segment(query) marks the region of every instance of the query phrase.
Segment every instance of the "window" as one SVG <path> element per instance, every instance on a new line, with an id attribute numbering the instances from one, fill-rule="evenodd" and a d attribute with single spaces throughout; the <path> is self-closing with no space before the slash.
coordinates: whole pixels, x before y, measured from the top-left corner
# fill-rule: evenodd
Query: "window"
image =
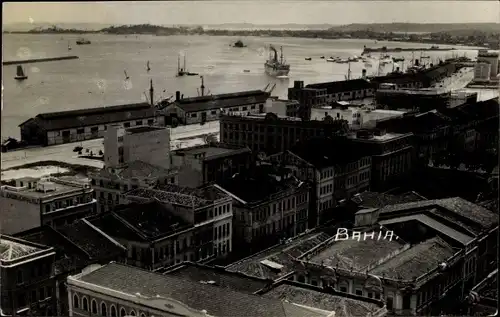
<path id="1" fill-rule="evenodd" d="M 26 306 L 26 297 L 25 293 L 21 293 L 20 295 L 19 293 L 17 300 L 18 308 L 21 308 Z"/>
<path id="2" fill-rule="evenodd" d="M 18 284 L 22 284 L 23 282 L 23 273 L 20 269 L 18 272 L 17 270 L 17 282 Z"/>
<path id="3" fill-rule="evenodd" d="M 113 304 L 111 307 L 111 317 L 116 317 L 117 315 L 116 308 Z"/>
<path id="4" fill-rule="evenodd" d="M 149 124 L 147 125 L 153 125 L 154 123 L 154 119 L 148 119 L 147 123 Z"/>
<path id="5" fill-rule="evenodd" d="M 130 313 L 130 316 L 136 316 L 136 314 L 134 310 L 133 309 Z"/>
<path id="6" fill-rule="evenodd" d="M 82 302 L 82 309 L 86 311 L 88 311 L 88 301 L 86 297 L 83 297 Z"/>
<path id="7" fill-rule="evenodd" d="M 79 298 L 77 294 L 74 294 L 73 299 L 73 307 L 78 309 L 79 307 Z"/>
<path id="8" fill-rule="evenodd" d="M 387 299 L 386 306 L 388 310 L 392 310 L 393 308 L 393 298 L 391 297 L 387 297 Z"/>
<path id="9" fill-rule="evenodd" d="M 136 125 L 138 126 L 142 125 L 142 121 L 141 120 L 137 120 L 139 121 L 136 121 Z"/>
<path id="10" fill-rule="evenodd" d="M 95 300 L 92 300 L 91 304 L 92 314 L 97 314 L 98 312 L 97 304 Z"/>
<path id="11" fill-rule="evenodd" d="M 45 291 L 44 287 L 41 287 L 39 290 L 39 299 L 42 300 L 46 298 L 45 295 Z"/>
<path id="12" fill-rule="evenodd" d="M 342 286 L 338 289 L 340 289 L 340 293 L 341 292 L 347 293 L 347 287 L 343 286 Z"/>
<path id="13" fill-rule="evenodd" d="M 356 295 L 362 296 L 363 294 L 362 290 L 356 289 L 355 292 Z"/>
<path id="14" fill-rule="evenodd" d="M 107 316 L 107 307 L 105 303 L 103 301 L 101 304 L 101 316 Z"/>
<path id="15" fill-rule="evenodd" d="M 212 110 L 211 113 L 212 115 L 216 115 L 217 111 L 216 110 Z"/>
<path id="16" fill-rule="evenodd" d="M 120 312 L 120 316 L 122 317 L 126 316 L 126 312 L 124 308 L 121 308 Z"/>
<path id="17" fill-rule="evenodd" d="M 141 313 L 140 317 L 146 317 L 144 313 Z"/>
<path id="18" fill-rule="evenodd" d="M 130 126 L 130 122 L 126 122 L 125 124 L 124 122 L 124 127 L 127 128 L 131 127 Z"/>
<path id="19" fill-rule="evenodd" d="M 84 134 L 84 129 L 82 128 L 78 129 L 77 130 L 77 134 Z"/>
<path id="20" fill-rule="evenodd" d="M 37 294 L 36 290 L 32 290 L 31 293 L 31 302 L 33 303 L 37 301 Z"/>
<path id="21" fill-rule="evenodd" d="M 305 283 L 305 277 L 303 275 L 299 275 L 298 278 L 298 282 L 303 283 Z"/>

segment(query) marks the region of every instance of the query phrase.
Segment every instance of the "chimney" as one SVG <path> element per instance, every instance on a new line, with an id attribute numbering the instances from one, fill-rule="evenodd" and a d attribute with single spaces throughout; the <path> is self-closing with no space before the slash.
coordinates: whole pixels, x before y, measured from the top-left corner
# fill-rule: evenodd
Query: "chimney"
<path id="1" fill-rule="evenodd" d="M 183 94 L 182 94 L 180 99 L 184 99 L 183 95 L 184 96 Z"/>
<path id="2" fill-rule="evenodd" d="M 179 101 L 180 99 L 180 91 L 176 91 L 176 101 Z"/>

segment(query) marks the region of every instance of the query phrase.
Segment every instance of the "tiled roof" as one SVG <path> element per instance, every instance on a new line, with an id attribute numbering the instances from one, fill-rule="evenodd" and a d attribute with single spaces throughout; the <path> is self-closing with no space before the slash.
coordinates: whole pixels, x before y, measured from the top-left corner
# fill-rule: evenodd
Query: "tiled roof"
<path id="1" fill-rule="evenodd" d="M 191 227 L 191 225 L 179 217 L 174 215 L 168 207 L 156 201 L 145 203 L 140 204 L 135 203 L 117 206 L 116 210 L 113 212 L 116 218 L 122 222 L 128 227 L 134 230 L 143 239 L 147 241 L 153 240 L 163 236 L 169 235 L 184 229 Z"/>
<path id="2" fill-rule="evenodd" d="M 358 146 L 357 146 L 351 142 L 336 140 L 329 138 L 312 138 L 305 142 L 299 142 L 289 151 L 319 168 L 336 165 L 341 165 L 357 161 L 363 156 L 360 151 Z"/>
<path id="3" fill-rule="evenodd" d="M 216 187 L 212 185 L 208 185 L 203 187 L 193 188 L 188 187 L 184 187 L 172 184 L 159 184 L 154 188 L 161 190 L 169 192 L 176 192 L 182 194 L 194 196 L 203 199 L 210 201 L 215 201 L 221 199 L 227 198 L 228 195 Z"/>
<path id="4" fill-rule="evenodd" d="M 55 275 L 70 272 L 75 269 L 84 267 L 90 263 L 90 256 L 83 250 L 73 243 L 63 235 L 47 225 L 16 234 L 17 237 L 36 243 L 38 243 L 53 247 L 56 251 L 55 268 Z"/>
<path id="5" fill-rule="evenodd" d="M 208 315 L 224 317 L 307 317 L 326 316 L 326 314 L 319 314 L 299 307 L 295 307 L 278 300 L 269 299 L 254 295 L 236 292 L 231 290 L 181 279 L 166 275 L 162 275 L 143 270 L 137 268 L 116 263 L 111 263 L 78 278 L 84 282 L 133 295 L 139 293 L 143 296 L 152 297 L 160 296 L 173 299 L 197 310 L 206 310 Z"/>
<path id="6" fill-rule="evenodd" d="M 115 237 L 121 239 L 137 241 L 143 241 L 144 237 L 134 230 L 126 225 L 120 220 L 112 213 L 103 214 L 87 219 L 93 225 L 110 236 Z"/>
<path id="7" fill-rule="evenodd" d="M 327 234 L 322 232 L 299 237 L 289 243 L 275 246 L 264 251 L 227 266 L 226 269 L 233 272 L 240 272 L 252 276 L 274 280 L 287 274 L 293 270 L 293 262 L 294 260 L 320 243 L 331 237 Z M 273 269 L 262 263 L 263 260 L 271 261 L 284 266 L 282 270 L 278 271 Z"/>
<path id="8" fill-rule="evenodd" d="M 115 122 L 129 121 L 154 117 L 156 110 L 146 103 L 140 103 L 136 104 L 132 104 L 116 106 L 76 110 L 41 114 L 37 115 L 34 119 L 47 131 L 74 128 L 79 128 L 85 126 L 93 126 L 107 124 Z"/>
<path id="9" fill-rule="evenodd" d="M 182 109 L 186 112 L 192 112 L 212 110 L 223 108 L 227 108 L 258 103 L 265 103 L 269 97 L 269 93 L 259 90 L 248 91 L 233 93 L 207 96 L 186 98 L 175 101 L 178 107 Z"/>
<path id="10" fill-rule="evenodd" d="M 354 197 L 350 199 L 356 204 L 365 208 L 380 208 L 389 205 L 405 203 L 425 200 L 423 197 L 413 192 L 405 193 L 401 195 L 394 195 L 375 192 L 363 192 L 352 196 Z"/>
<path id="11" fill-rule="evenodd" d="M 28 241 L 19 239 L 4 235 L 0 235 L 0 259 L 3 261 L 10 261 L 39 252 L 46 250 L 48 247 L 41 245 L 35 244 Z"/>
<path id="12" fill-rule="evenodd" d="M 436 237 L 425 241 L 416 245 L 392 258 L 370 271 L 371 274 L 388 278 L 410 280 L 421 276 L 436 268 L 439 264 L 444 262 L 450 258 L 454 253 L 453 248 L 441 239 Z"/>
<path id="13" fill-rule="evenodd" d="M 133 161 L 120 168 L 116 168 L 114 173 L 109 172 L 106 168 L 99 171 L 97 175 L 103 177 L 112 179 L 116 178 L 129 179 L 136 178 L 141 179 L 154 178 L 158 178 L 175 174 L 177 171 L 173 169 L 166 169 L 160 166 L 153 165 L 142 161 Z"/>
<path id="14" fill-rule="evenodd" d="M 349 239 L 336 241 L 332 239 L 331 243 L 326 244 L 315 252 L 307 256 L 309 262 L 349 270 L 363 271 L 370 267 L 383 258 L 394 252 L 403 249 L 405 243 L 399 238 L 394 237 L 392 241 L 388 239 L 384 239 L 385 231 L 380 240 L 377 239 L 378 235 L 376 232 L 374 239 L 368 238 L 364 240 L 362 236 L 360 241 L 352 238 L 352 233 L 349 234 Z"/>
<path id="15" fill-rule="evenodd" d="M 227 271 L 221 268 L 216 268 L 189 262 L 184 262 L 182 265 L 165 273 L 170 276 L 174 276 L 183 279 L 189 280 L 200 283 L 209 284 L 215 286 L 234 290 L 235 291 L 252 294 L 264 288 L 272 283 L 272 280 L 267 280 L 250 276 L 237 272 L 233 272 Z"/>
<path id="16" fill-rule="evenodd" d="M 287 179 L 278 180 L 269 174 L 266 166 L 260 166 L 249 171 L 236 174 L 230 179 L 226 179 L 219 184 L 218 185 L 227 191 L 248 203 L 258 202 L 266 199 L 270 196 L 284 191 L 297 188 L 301 182 L 293 176 Z"/>
<path id="17" fill-rule="evenodd" d="M 90 225 L 84 218 L 72 224 L 63 227 L 57 230 L 79 247 L 85 251 L 93 260 L 110 259 L 114 258 L 124 253 L 124 248 L 119 246 Z"/>
<path id="18" fill-rule="evenodd" d="M 456 215 L 477 223 L 482 226 L 483 229 L 489 229 L 498 224 L 498 215 L 482 207 L 459 197 L 430 200 L 385 206 L 378 211 L 382 214 L 415 209 L 416 210 L 422 210 L 433 206 L 437 206 Z"/>
<path id="19" fill-rule="evenodd" d="M 353 79 L 355 80 L 339 81 L 321 83 L 311 84 L 306 85 L 306 88 L 323 89 L 327 89 L 327 93 L 330 94 L 360 90 L 374 88 L 373 84 L 366 80 L 362 79 Z"/>
<path id="20" fill-rule="evenodd" d="M 343 296 L 339 296 L 323 292 L 318 287 L 315 291 L 312 287 L 306 285 L 300 286 L 288 281 L 285 281 L 264 294 L 263 295 L 264 297 L 283 300 L 287 300 L 294 303 L 318 308 L 329 311 L 335 311 L 335 317 L 339 317 L 366 316 L 371 312 L 376 312 L 381 308 L 376 304 L 356 299 L 348 298 Z"/>

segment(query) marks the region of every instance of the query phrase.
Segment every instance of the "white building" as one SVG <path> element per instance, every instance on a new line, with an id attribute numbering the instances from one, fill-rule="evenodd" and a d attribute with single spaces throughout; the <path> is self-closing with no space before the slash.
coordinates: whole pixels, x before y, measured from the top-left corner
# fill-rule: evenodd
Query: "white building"
<path id="1" fill-rule="evenodd" d="M 323 120 L 327 114 L 328 115 L 335 119 L 342 119 L 346 120 L 351 128 L 354 129 L 368 128 L 375 127 L 377 120 L 401 116 L 408 111 L 392 110 L 376 109 L 373 107 L 368 106 L 360 107 L 349 107 L 347 102 L 343 108 L 338 107 L 334 108 L 330 107 L 312 108 L 311 115 L 311 120 Z"/>
<path id="2" fill-rule="evenodd" d="M 93 197 L 93 190 L 90 186 L 89 181 L 78 181 L 71 177 L 63 177 L 59 178 L 51 177 L 46 177 L 41 179 L 31 178 L 25 178 L 17 179 L 15 186 L 9 186 L 5 185 L 0 187 L 0 232 L 3 234 L 13 234 L 45 225 L 56 227 L 62 226 L 88 216 L 95 211 L 96 200 Z"/>
<path id="3" fill-rule="evenodd" d="M 474 81 L 478 82 L 483 81 L 489 81 L 491 77 L 492 65 L 488 62 L 482 61 L 484 62 L 477 62 L 474 67 Z"/>
<path id="4" fill-rule="evenodd" d="M 135 161 L 141 161 L 168 169 L 170 168 L 170 129 L 150 126 L 139 126 L 125 129 L 119 125 L 113 125 L 109 127 L 104 139 L 104 158 L 105 166 L 110 167 Z"/>
<path id="5" fill-rule="evenodd" d="M 479 50 L 477 60 L 478 63 L 483 62 L 489 63 L 491 66 L 490 78 L 496 78 L 499 72 L 499 54 L 500 53 L 491 51 L 485 50 Z"/>

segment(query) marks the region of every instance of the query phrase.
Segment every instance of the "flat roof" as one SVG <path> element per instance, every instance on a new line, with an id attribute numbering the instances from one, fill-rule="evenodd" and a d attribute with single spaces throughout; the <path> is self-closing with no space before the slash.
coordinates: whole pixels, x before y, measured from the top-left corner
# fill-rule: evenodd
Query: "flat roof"
<path id="1" fill-rule="evenodd" d="M 375 135 L 374 134 L 372 138 L 359 138 L 356 133 L 352 133 L 347 136 L 348 139 L 357 140 L 365 142 L 382 142 L 387 141 L 398 138 L 403 137 L 410 134 L 411 133 L 402 134 L 404 133 L 396 133 L 388 132 L 383 135 Z"/>
<path id="2" fill-rule="evenodd" d="M 123 165 L 119 167 L 113 168 L 114 173 L 110 172 L 106 167 L 94 174 L 100 177 L 114 179 L 118 178 L 127 179 L 131 179 L 135 178 L 139 179 L 158 178 L 173 175 L 179 172 L 175 169 L 168 169 L 141 161 L 133 161 Z"/>
<path id="3" fill-rule="evenodd" d="M 194 97 L 180 99 L 175 101 L 175 104 L 180 108 L 186 112 L 193 112 L 204 111 L 223 108 L 228 108 L 257 103 L 265 103 L 269 97 L 269 93 L 261 90 L 254 90 L 252 91 L 246 91 L 233 93 L 214 95 Z"/>
<path id="4" fill-rule="evenodd" d="M 228 271 L 237 272 L 256 277 L 273 279 L 274 280 L 287 274 L 293 270 L 293 258 L 297 258 L 319 244 L 330 238 L 329 234 L 322 232 L 317 232 L 301 236 L 300 236 L 285 244 L 277 245 L 229 265 L 225 267 Z M 264 260 L 268 260 L 284 267 L 280 270 L 277 270 L 265 264 Z"/>
<path id="5" fill-rule="evenodd" d="M 204 310 L 210 315 L 217 316 L 260 317 L 302 317 L 325 316 L 329 314 L 321 314 L 311 309 L 302 308 L 279 300 L 265 298 L 257 295 L 246 294 L 228 289 L 182 279 L 172 276 L 159 274 L 118 263 L 111 263 L 95 270 L 77 277 L 69 277 L 69 283 L 73 279 L 133 296 L 144 296 L 150 298 L 154 298 L 158 296 L 175 300 L 195 310 Z"/>
<path id="6" fill-rule="evenodd" d="M 177 277 L 199 283 L 206 284 L 229 289 L 245 293 L 252 294 L 264 288 L 272 283 L 272 280 L 268 280 L 251 276 L 241 273 L 228 271 L 222 268 L 217 268 L 190 262 L 185 262 L 178 266 L 164 273 L 166 275 Z"/>
<path id="7" fill-rule="evenodd" d="M 241 147 L 218 143 L 219 144 L 208 144 L 191 147 L 189 148 L 176 150 L 174 153 L 178 155 L 194 155 L 203 154 L 203 159 L 211 159 L 244 153 L 248 153 L 252 151 L 247 147 Z"/>
<path id="8" fill-rule="evenodd" d="M 14 195 L 18 197 L 27 197 L 37 199 L 50 199 L 50 198 L 67 194 L 72 194 L 83 191 L 83 188 L 75 187 L 59 183 L 53 182 L 45 182 L 52 185 L 56 188 L 52 191 L 42 192 L 44 191 L 38 191 L 36 188 L 20 190 L 19 191 L 13 190 L 8 187 L 3 187 L 2 193 Z"/>
<path id="9" fill-rule="evenodd" d="M 386 278 L 410 280 L 421 276 L 427 273 L 449 259 L 455 253 L 452 247 L 439 238 L 433 238 L 418 244 L 388 260 L 368 272 L 371 274 Z"/>
<path id="10" fill-rule="evenodd" d="M 334 241 L 333 237 L 331 244 L 325 245 L 323 249 L 316 254 L 309 257 L 307 261 L 322 265 L 337 267 L 347 270 L 353 269 L 357 271 L 363 271 L 375 264 L 380 260 L 399 250 L 402 250 L 405 245 L 404 241 L 394 237 L 392 241 L 388 239 L 383 239 L 385 230 L 380 240 L 376 240 L 379 234 L 375 233 L 375 238 L 363 240 L 363 235 L 360 241 L 352 238 L 352 233 L 351 231 L 347 240 Z"/>

